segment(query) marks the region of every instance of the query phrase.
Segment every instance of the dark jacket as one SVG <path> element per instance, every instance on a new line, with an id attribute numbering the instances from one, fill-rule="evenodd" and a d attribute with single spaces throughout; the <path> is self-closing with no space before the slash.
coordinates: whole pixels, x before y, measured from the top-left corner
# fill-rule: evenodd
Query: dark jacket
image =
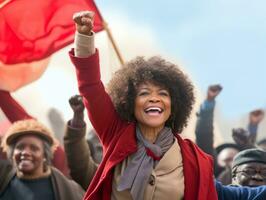
<path id="1" fill-rule="evenodd" d="M 70 53 L 71 59 L 76 68 L 80 93 L 84 98 L 84 102 L 89 114 L 90 120 L 98 135 L 103 145 L 103 151 L 104 157 L 88 189 L 84 199 L 97 200 L 109 200 L 112 192 L 112 181 L 114 168 L 117 164 L 125 159 L 131 154 L 137 151 L 136 136 L 135 138 L 136 127 L 136 123 L 129 123 L 121 120 L 117 113 L 109 96 L 106 92 L 100 78 L 99 59 L 98 52 L 87 58 L 78 58 L 74 57 L 73 50 Z M 213 178 L 212 159 L 189 140 L 184 140 L 178 135 L 176 135 L 182 154 L 185 184 L 184 199 L 187 200 L 196 200 L 217 199 Z"/>
<path id="2" fill-rule="evenodd" d="M 60 171 L 53 167 L 51 167 L 51 179 L 53 187 L 54 194 L 56 200 L 82 200 L 84 194 L 84 190 L 75 182 L 72 180 L 70 180 L 61 173 Z M 2 163 L 1 161 L 0 166 L 0 198 L 14 176 L 16 176 L 16 171 L 12 166 L 10 163 Z"/>
<path id="3" fill-rule="evenodd" d="M 91 156 L 90 149 L 87 142 L 85 138 L 86 130 L 86 125 L 82 128 L 75 128 L 71 127 L 68 122 L 66 132 L 64 138 L 64 146 L 69 168 L 70 170 L 70 175 L 77 183 L 81 185 L 84 190 L 86 190 L 95 174 L 96 170 L 97 170 L 98 166 L 94 161 Z"/>
<path id="4" fill-rule="evenodd" d="M 197 119 L 195 132 L 196 138 L 196 144 L 205 152 L 213 156 L 214 156 L 213 139 L 213 114 L 215 105 L 215 101 L 210 101 L 206 100 L 201 104 L 199 112 L 197 114 Z"/>

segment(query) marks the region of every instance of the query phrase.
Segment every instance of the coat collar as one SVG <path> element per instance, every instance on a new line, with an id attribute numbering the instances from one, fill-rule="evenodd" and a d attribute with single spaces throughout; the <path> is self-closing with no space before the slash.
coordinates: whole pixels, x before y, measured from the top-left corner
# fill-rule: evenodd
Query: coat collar
<path id="1" fill-rule="evenodd" d="M 213 165 L 212 158 L 206 154 L 201 150 L 191 141 L 187 139 L 182 139 L 179 134 L 174 134 L 177 139 L 181 152 L 183 164 L 183 168 L 185 184 L 185 196 L 184 198 L 188 200 L 193 199 L 203 200 L 204 199 L 208 199 L 210 192 L 209 187 L 214 187 L 214 183 L 212 174 L 214 173 L 212 167 Z M 119 144 L 116 145 L 118 151 L 116 159 L 117 163 L 112 163 L 115 165 L 125 159 L 131 154 L 137 151 L 137 146 L 135 132 L 137 127 L 133 124 L 131 124 L 130 129 L 128 126 L 128 132 L 126 131 L 127 134 L 124 134 L 120 136 Z M 217 195 L 215 192 L 212 196 L 213 200 L 217 199 Z"/>
<path id="2" fill-rule="evenodd" d="M 191 141 L 187 139 L 183 139 L 176 133 L 176 137 L 180 146 L 183 160 L 183 166 L 185 181 L 185 195 L 184 199 L 188 200 L 193 199 L 202 200 L 207 199 L 211 199 L 213 200 L 218 199 L 217 194 L 215 190 L 213 176 L 213 165 L 212 158 L 206 154 L 198 147 Z"/>

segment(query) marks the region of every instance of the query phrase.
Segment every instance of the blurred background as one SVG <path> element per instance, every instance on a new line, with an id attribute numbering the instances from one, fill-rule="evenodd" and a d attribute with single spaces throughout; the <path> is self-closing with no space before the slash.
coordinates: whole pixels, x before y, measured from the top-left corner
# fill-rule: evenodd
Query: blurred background
<path id="1" fill-rule="evenodd" d="M 215 114 L 215 124 L 216 144 L 231 140 L 231 129 L 237 127 L 246 127 L 248 122 L 248 114 L 251 110 L 259 108 L 266 109 L 266 42 L 265 38 L 266 32 L 266 16 L 265 11 L 266 1 L 260 0 L 249 1 L 245 0 L 236 0 L 232 1 L 226 0 L 186 0 L 142 1 L 138 0 L 132 1 L 114 1 L 94 0 L 103 18 L 107 23 L 123 59 L 127 61 L 139 55 L 146 56 L 160 55 L 164 58 L 178 64 L 188 75 L 195 85 L 195 91 L 197 95 L 197 101 L 188 127 L 184 132 L 184 136 L 194 139 L 195 113 L 205 96 L 208 85 L 219 83 L 223 86 L 223 90 L 217 98 Z M 56 119 L 62 124 L 72 117 L 72 112 L 68 104 L 69 97 L 78 93 L 75 72 L 68 56 L 68 51 L 74 46 L 71 44 L 51 56 L 49 65 L 43 75 L 36 81 L 27 85 L 12 93 L 13 97 L 33 116 L 39 119 L 52 128 L 51 121 Z M 119 62 L 105 30 L 96 34 L 96 45 L 100 52 L 102 79 L 106 84 L 112 75 L 120 66 Z M 266 125 L 265 118 L 258 128 L 258 139 L 265 137 Z M 0 120 L 4 120 L 5 116 L 0 112 Z M 63 131 L 63 127 L 59 128 L 58 133 Z"/>

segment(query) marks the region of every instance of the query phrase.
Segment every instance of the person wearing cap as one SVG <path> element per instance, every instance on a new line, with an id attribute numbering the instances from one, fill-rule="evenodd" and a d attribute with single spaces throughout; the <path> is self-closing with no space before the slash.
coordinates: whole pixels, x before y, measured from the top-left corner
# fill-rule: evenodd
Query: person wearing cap
<path id="1" fill-rule="evenodd" d="M 216 189 L 218 196 L 218 200 L 229 200 L 227 199 L 234 200 L 266 200 L 266 187 L 265 183 L 266 167 L 266 152 L 258 149 L 254 149 L 249 149 L 239 152 L 234 158 L 232 165 L 233 169 L 232 173 L 233 179 L 233 185 L 224 186 L 220 182 L 216 181 Z M 242 187 L 235 187 L 240 186 Z"/>
<path id="2" fill-rule="evenodd" d="M 232 165 L 232 184 L 234 185 L 247 186 L 253 187 L 257 186 L 266 185 L 266 152 L 263 150 L 255 148 L 251 149 L 249 149 L 239 152 L 234 158 Z"/>
<path id="3" fill-rule="evenodd" d="M 59 170 L 51 166 L 51 161 L 53 152 L 57 145 L 57 143 L 52 133 L 41 123 L 34 119 L 29 119 L 25 120 L 21 120 L 13 123 L 7 131 L 3 139 L 2 144 L 3 149 L 7 152 L 8 157 L 12 162 L 12 167 L 0 167 L 5 169 L 1 171 L 0 182 L 0 199 L 10 199 L 15 200 L 19 199 L 42 200 L 48 199 L 51 200 L 78 200 L 83 198 L 84 190 L 79 185 L 72 180 L 67 179 Z"/>
<path id="4" fill-rule="evenodd" d="M 36 118 L 32 116 L 20 105 L 18 101 L 14 99 L 10 93 L 10 92 L 2 90 L 0 90 L 0 108 L 3 112 L 7 119 L 8 119 L 6 123 L 6 130 L 1 130 L 0 135 L 0 141 L 2 136 L 6 133 L 6 131 L 10 125 L 10 123 L 15 123 L 16 121 L 28 119 L 36 119 Z M 52 165 L 61 171 L 65 176 L 69 177 L 69 170 L 67 166 L 66 158 L 64 150 L 62 146 L 58 145 L 53 154 L 53 156 Z M 1 156 L 2 158 L 6 159 L 6 155 L 4 152 Z M 0 149 L 0 155 L 1 153 L 1 147 Z"/>

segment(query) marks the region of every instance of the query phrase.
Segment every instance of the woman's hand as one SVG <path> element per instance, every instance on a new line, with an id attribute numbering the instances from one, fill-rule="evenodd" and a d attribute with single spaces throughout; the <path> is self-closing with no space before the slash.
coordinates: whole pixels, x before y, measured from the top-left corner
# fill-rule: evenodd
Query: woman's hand
<path id="1" fill-rule="evenodd" d="M 80 11 L 82 12 L 78 12 L 73 15 L 73 19 L 76 25 L 76 29 L 78 33 L 86 35 L 92 35 L 93 23 L 94 12 L 90 11 Z"/>

